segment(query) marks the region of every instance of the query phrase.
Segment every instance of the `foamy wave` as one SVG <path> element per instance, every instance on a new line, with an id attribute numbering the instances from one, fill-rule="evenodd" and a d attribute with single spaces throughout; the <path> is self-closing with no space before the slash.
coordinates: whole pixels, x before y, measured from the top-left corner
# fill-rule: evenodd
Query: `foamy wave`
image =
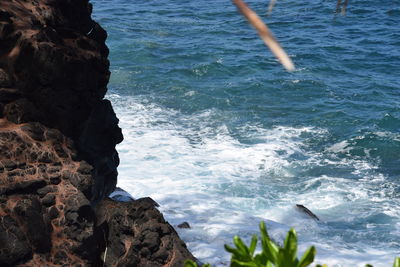
<path id="1" fill-rule="evenodd" d="M 327 134 L 326 130 L 309 127 L 296 128 L 283 126 L 267 129 L 254 125 L 245 125 L 236 130 L 246 137 L 257 141 L 246 144 L 231 135 L 227 126 L 220 122 L 219 110 L 209 110 L 190 116 L 149 103 L 139 97 L 124 97 L 109 94 L 118 115 L 125 139 L 118 147 L 121 159 L 119 185 L 135 197 L 151 196 L 161 205 L 161 210 L 173 226 L 187 220 L 192 229 L 177 229 L 196 257 L 202 261 L 220 265 L 228 265 L 229 255 L 223 251 L 223 245 L 230 242 L 235 233 L 247 238 L 258 231 L 258 221 L 265 220 L 272 236 L 277 240 L 282 240 L 290 225 L 298 229 L 302 252 L 310 245 L 316 245 L 318 249 L 318 261 L 327 263 L 331 266 L 350 266 L 365 260 L 378 266 L 386 266 L 393 257 L 393 253 L 375 248 L 379 245 L 379 236 L 371 239 L 371 244 L 363 244 L 357 233 L 352 232 L 353 222 L 377 214 L 385 214 L 389 223 L 399 212 L 392 207 L 399 207 L 399 200 L 388 203 L 388 195 L 395 194 L 395 185 L 386 181 L 384 176 L 376 171 L 376 166 L 365 160 L 339 156 L 352 150 L 352 144 L 346 141 L 331 145 L 321 152 L 311 151 L 304 142 L 308 138 L 320 137 Z M 319 215 L 322 221 L 318 223 L 297 212 L 292 206 L 297 203 L 304 204 Z M 319 171 L 324 168 L 342 169 L 347 173 L 343 177 L 324 174 L 314 175 L 313 169 Z M 363 235 L 374 234 L 374 227 L 381 227 L 381 221 L 375 226 L 373 217 L 369 226 L 362 226 L 359 231 Z M 307 177 L 307 171 L 313 174 Z"/>

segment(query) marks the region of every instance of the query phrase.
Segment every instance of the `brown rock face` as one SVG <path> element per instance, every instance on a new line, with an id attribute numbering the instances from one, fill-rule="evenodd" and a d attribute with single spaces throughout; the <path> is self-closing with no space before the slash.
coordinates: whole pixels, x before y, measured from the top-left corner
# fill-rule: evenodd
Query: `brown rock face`
<path id="1" fill-rule="evenodd" d="M 0 0 L 0 266 L 180 266 L 186 258 L 193 258 L 175 232 L 149 200 L 139 200 L 127 203 L 114 202 L 103 199 L 115 189 L 119 159 L 114 146 L 123 139 L 117 118 L 109 101 L 104 99 L 109 76 L 108 50 L 105 44 L 107 34 L 91 17 L 91 5 L 85 0 Z M 104 255 L 108 255 L 104 264 Z"/>
<path id="2" fill-rule="evenodd" d="M 82 157 L 94 167 L 95 181 L 92 191 L 91 201 L 95 203 L 114 190 L 117 177 L 116 167 L 119 163 L 118 155 L 115 150 L 115 145 L 123 140 L 116 116 L 109 102 L 103 99 L 106 92 L 109 75 L 108 49 L 105 44 L 106 32 L 90 18 L 91 6 L 87 0 L 1 0 L 0 5 L 0 114 L 10 121 L 18 124 L 32 121 L 39 122 L 50 128 L 55 128 L 74 140 Z"/>
<path id="3" fill-rule="evenodd" d="M 64 136 L 60 131 L 48 128 L 38 123 L 13 124 L 2 119 L 0 123 L 0 212 L 0 266 L 13 266 L 22 263 L 26 266 L 42 266 L 49 264 L 87 265 L 95 261 L 101 253 L 95 250 L 97 245 L 94 241 L 94 227 L 95 217 L 86 195 L 90 195 L 90 191 L 93 181 L 91 173 L 92 167 L 84 161 L 77 160 L 77 152 L 74 150 L 72 140 Z"/>
<path id="4" fill-rule="evenodd" d="M 0 83 L 2 95 L 7 97 L 1 99 L 4 106 L 4 115 L 10 122 L 21 123 L 29 121 L 38 121 L 52 128 L 56 128 L 74 139 L 78 138 L 86 121 L 93 109 L 104 97 L 109 76 L 108 50 L 105 45 L 106 33 L 99 25 L 90 18 L 91 7 L 86 0 L 43 0 L 21 1 L 2 0 L 0 6 L 0 38 L 1 42 L 0 59 Z"/>
<path id="5" fill-rule="evenodd" d="M 195 260 L 170 224 L 166 223 L 162 215 L 155 207 L 155 202 L 149 198 L 144 198 L 128 202 L 116 202 L 112 200 L 104 200 L 97 208 L 97 213 L 99 228 L 103 229 L 105 234 L 109 236 L 107 244 L 107 250 L 103 254 L 103 259 L 105 259 L 106 266 L 137 266 L 150 267 L 173 266 L 184 266 L 184 261 L 187 259 Z"/>

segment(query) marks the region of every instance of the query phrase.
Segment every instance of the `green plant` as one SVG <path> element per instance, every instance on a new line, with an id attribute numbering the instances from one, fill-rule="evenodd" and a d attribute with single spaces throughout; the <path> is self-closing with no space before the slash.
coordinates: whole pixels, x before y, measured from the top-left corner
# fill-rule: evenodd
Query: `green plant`
<path id="1" fill-rule="evenodd" d="M 393 267 L 400 267 L 400 257 L 396 257 L 394 262 Z"/>
<path id="2" fill-rule="evenodd" d="M 304 254 L 300 260 L 297 257 L 297 236 L 295 231 L 292 227 L 288 233 L 282 247 L 277 246 L 269 237 L 264 222 L 260 222 L 261 244 L 262 251 L 258 254 L 254 255 L 257 244 L 257 236 L 253 236 L 249 247 L 247 247 L 241 239 L 236 235 L 233 240 L 236 248 L 225 245 L 225 249 L 232 254 L 231 263 L 231 267 L 243 267 L 247 266 L 258 267 L 270 267 L 274 266 L 285 267 L 303 267 L 307 266 L 313 262 L 316 252 L 315 247 L 310 247 Z"/>
<path id="3" fill-rule="evenodd" d="M 297 236 L 296 232 L 292 227 L 289 231 L 284 242 L 283 247 L 279 246 L 271 240 L 267 232 L 264 221 L 260 223 L 261 241 L 261 252 L 255 255 L 255 251 L 257 246 L 258 238 L 255 234 L 253 236 L 248 247 L 239 236 L 234 236 L 233 241 L 235 248 L 225 244 L 225 250 L 232 254 L 230 267 L 305 267 L 310 265 L 314 260 L 316 254 L 316 250 L 314 246 L 311 246 L 303 255 L 300 260 L 297 257 Z M 197 263 L 189 260 L 185 262 L 185 267 L 198 267 Z M 396 258 L 393 267 L 400 267 L 400 258 Z M 316 265 L 316 267 L 327 267 L 327 265 Z M 211 264 L 206 264 L 202 267 L 211 267 Z M 372 267 L 371 265 L 367 264 L 366 267 Z"/>
<path id="4" fill-rule="evenodd" d="M 194 262 L 190 260 L 189 260 L 185 262 L 185 267 L 198 267 L 197 263 Z M 203 265 L 201 266 L 203 267 L 213 267 L 209 264 L 205 264 Z"/>

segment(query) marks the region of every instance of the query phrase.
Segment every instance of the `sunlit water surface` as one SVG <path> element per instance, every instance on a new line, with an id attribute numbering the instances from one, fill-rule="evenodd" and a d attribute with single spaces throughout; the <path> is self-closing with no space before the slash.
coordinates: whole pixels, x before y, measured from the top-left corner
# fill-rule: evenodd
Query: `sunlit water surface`
<path id="1" fill-rule="evenodd" d="M 231 242 L 233 235 L 238 234 L 246 239 L 258 231 L 258 221 L 266 220 L 271 235 L 279 242 L 289 227 L 295 227 L 299 236 L 301 252 L 311 245 L 317 246 L 317 262 L 337 266 L 363 266 L 366 262 L 379 266 L 390 266 L 396 254 L 400 255 L 400 85 L 400 7 L 398 1 L 351 0 L 347 16 L 334 16 L 335 1 L 312 0 L 307 2 L 295 0 L 278 1 L 271 17 L 266 18 L 268 1 L 260 0 L 247 1 L 267 22 L 296 64 L 297 71 L 286 73 L 261 42 L 254 31 L 236 11 L 230 0 L 147 0 L 94 0 L 94 16 L 107 31 L 112 74 L 107 96 L 113 103 L 126 139 L 118 147 L 121 159 L 119 185 L 136 197 L 149 196 L 156 200 L 167 220 L 174 226 L 184 221 L 188 221 L 192 229 L 176 229 L 193 254 L 202 261 L 221 266 L 229 264 L 229 257 L 222 245 Z M 322 220 L 317 222 L 298 212 L 293 206 L 298 203 L 305 205 Z"/>

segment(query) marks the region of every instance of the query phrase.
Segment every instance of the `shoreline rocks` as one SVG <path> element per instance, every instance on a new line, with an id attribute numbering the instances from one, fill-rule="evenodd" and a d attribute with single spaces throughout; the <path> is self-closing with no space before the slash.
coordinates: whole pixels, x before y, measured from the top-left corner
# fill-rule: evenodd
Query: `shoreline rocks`
<path id="1" fill-rule="evenodd" d="M 103 200 L 96 209 L 98 218 L 102 218 L 104 222 L 98 221 L 100 228 L 104 229 L 104 233 L 109 236 L 107 243 L 107 250 L 103 256 L 106 266 L 141 266 L 145 267 L 172 266 L 183 266 L 186 259 L 195 260 L 172 226 L 165 221 L 161 213 L 157 210 L 155 201 L 150 198 L 143 198 L 127 202 L 119 202 L 109 199 Z"/>
<path id="2" fill-rule="evenodd" d="M 107 33 L 91 17 L 92 5 L 86 0 L 1 0 L 0 5 L 0 266 L 103 266 L 104 258 L 107 266 L 181 266 L 185 259 L 194 259 L 174 230 L 164 219 L 150 198 L 117 202 L 106 197 L 115 190 L 119 160 L 115 145 L 124 140 L 117 119 L 110 102 L 104 99 L 109 78 L 108 49 L 105 44 Z"/>

